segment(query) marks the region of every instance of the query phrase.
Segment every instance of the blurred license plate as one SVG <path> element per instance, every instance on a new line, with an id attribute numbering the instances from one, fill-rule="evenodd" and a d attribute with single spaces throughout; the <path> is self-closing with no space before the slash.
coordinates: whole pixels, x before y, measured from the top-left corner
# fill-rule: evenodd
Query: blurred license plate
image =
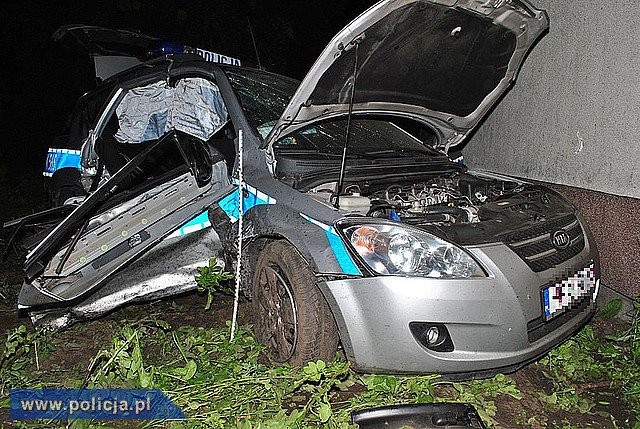
<path id="1" fill-rule="evenodd" d="M 574 307 L 587 297 L 595 296 L 597 293 L 597 281 L 595 277 L 594 265 L 592 263 L 590 266 L 579 271 L 574 275 L 553 285 L 542 290 L 543 306 L 543 317 L 546 322 L 556 316 L 557 316 Z"/>

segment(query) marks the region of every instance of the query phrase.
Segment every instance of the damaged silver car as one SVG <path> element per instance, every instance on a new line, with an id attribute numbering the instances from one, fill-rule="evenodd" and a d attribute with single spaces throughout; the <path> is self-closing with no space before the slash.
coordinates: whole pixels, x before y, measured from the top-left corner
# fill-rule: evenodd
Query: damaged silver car
<path id="1" fill-rule="evenodd" d="M 425 372 L 480 374 L 513 370 L 541 355 L 583 326 L 594 312 L 599 282 L 597 251 L 587 226 L 574 207 L 558 193 L 539 185 L 487 172 L 471 171 L 449 158 L 513 82 L 528 50 L 548 27 L 548 16 L 525 1 L 431 0 L 385 0 L 370 8 L 334 37 L 302 82 L 257 70 L 211 64 L 189 55 L 167 55 L 120 75 L 82 150 L 82 181 L 87 193 L 79 204 L 55 209 L 61 221 L 35 238 L 25 264 L 25 280 L 18 303 L 37 323 L 59 326 L 101 314 L 123 303 L 178 293 L 194 288 L 193 270 L 221 249 L 229 264 L 235 263 L 239 218 L 243 221 L 242 286 L 251 299 L 255 333 L 275 361 L 295 364 L 334 357 L 339 343 L 355 369 L 370 372 L 420 373 Z M 38 222 L 30 218 L 17 222 L 24 226 Z"/>

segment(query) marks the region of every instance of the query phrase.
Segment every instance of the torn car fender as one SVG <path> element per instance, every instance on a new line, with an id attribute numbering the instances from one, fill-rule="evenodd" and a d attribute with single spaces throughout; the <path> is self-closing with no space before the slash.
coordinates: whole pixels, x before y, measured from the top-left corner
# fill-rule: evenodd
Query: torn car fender
<path id="1" fill-rule="evenodd" d="M 322 221 L 312 218 L 295 207 L 281 203 L 275 198 L 276 202 L 272 204 L 256 204 L 249 207 L 245 206 L 243 234 L 248 252 L 261 251 L 260 246 L 251 246 L 252 242 L 267 239 L 271 240 L 284 239 L 291 243 L 300 253 L 307 262 L 314 273 L 318 275 L 341 275 L 358 276 L 363 275 L 356 260 L 332 226 L 332 222 Z M 227 213 L 224 200 L 210 208 L 209 213 L 212 225 L 218 234 L 225 249 L 225 254 L 235 257 L 237 234 L 237 225 L 234 219 L 237 212 Z M 251 202 L 250 192 L 246 192 L 243 202 Z M 311 213 L 318 213 L 317 209 L 309 207 L 307 211 Z M 231 194 L 237 201 L 237 190 Z M 341 216 L 335 213 L 336 220 Z M 305 203 L 310 204 L 306 198 Z"/>

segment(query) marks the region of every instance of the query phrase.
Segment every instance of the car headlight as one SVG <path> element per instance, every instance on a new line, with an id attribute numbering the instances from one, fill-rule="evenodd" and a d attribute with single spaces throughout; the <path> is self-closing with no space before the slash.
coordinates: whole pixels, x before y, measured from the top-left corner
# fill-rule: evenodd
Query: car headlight
<path id="1" fill-rule="evenodd" d="M 352 225 L 343 225 L 342 230 L 348 242 L 372 270 L 379 274 L 386 275 L 419 276 L 439 278 L 455 278 L 486 277 L 484 271 L 470 255 L 459 247 L 426 232 L 397 225 L 378 223 Z"/>

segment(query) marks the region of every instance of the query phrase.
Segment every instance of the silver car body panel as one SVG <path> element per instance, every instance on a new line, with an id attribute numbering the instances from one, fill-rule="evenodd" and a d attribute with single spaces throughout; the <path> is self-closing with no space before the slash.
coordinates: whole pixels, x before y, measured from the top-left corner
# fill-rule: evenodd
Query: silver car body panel
<path id="1" fill-rule="evenodd" d="M 579 255 L 553 269 L 540 273 L 533 273 L 522 260 L 503 244 L 465 248 L 492 274 L 488 278 L 454 280 L 383 276 L 373 278 L 349 279 L 321 282 L 320 286 L 336 318 L 345 352 L 354 366 L 362 372 L 417 373 L 428 371 L 443 373 L 469 373 L 501 368 L 516 367 L 535 358 L 561 341 L 587 322 L 595 309 L 596 290 L 587 307 L 574 312 L 570 320 L 537 341 L 529 342 L 527 324 L 541 314 L 541 289 L 550 279 L 563 278 L 568 273 L 589 265 L 593 253 L 588 245 Z M 419 343 L 409 330 L 410 322 L 426 322 L 444 324 L 448 329 L 455 348 L 452 352 L 439 352 L 430 350 Z"/>

